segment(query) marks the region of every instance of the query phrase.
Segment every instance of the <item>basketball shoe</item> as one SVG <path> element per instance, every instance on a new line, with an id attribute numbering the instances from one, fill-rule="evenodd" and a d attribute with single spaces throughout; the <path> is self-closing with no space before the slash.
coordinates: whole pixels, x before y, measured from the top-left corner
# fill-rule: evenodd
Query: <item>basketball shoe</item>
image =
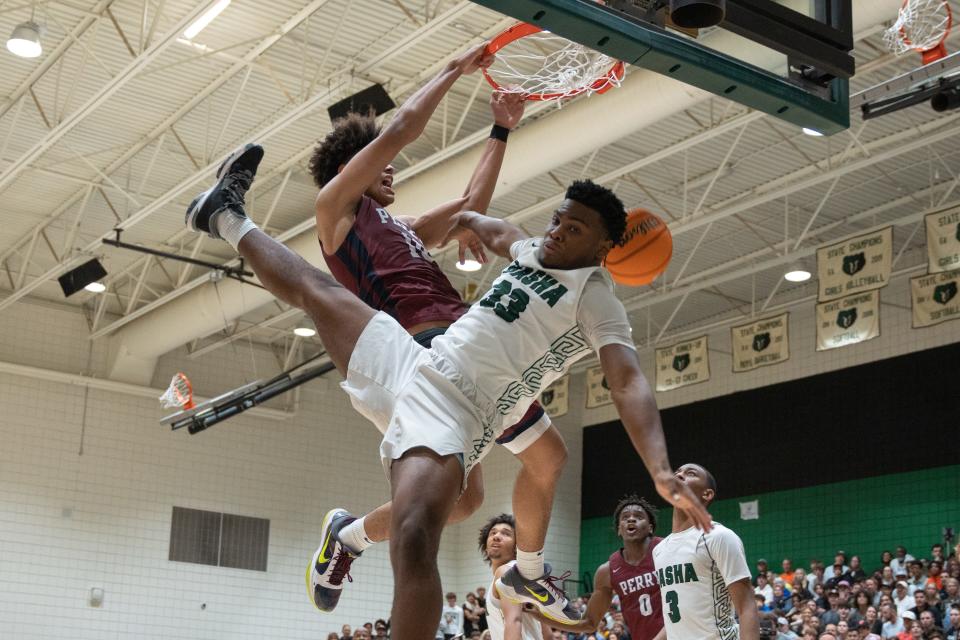
<path id="1" fill-rule="evenodd" d="M 556 582 L 562 580 L 565 576 L 554 577 L 550 574 L 551 568 L 549 564 L 545 566 L 545 574 L 534 580 L 527 579 L 521 575 L 516 564 L 507 570 L 496 582 L 496 587 L 500 594 L 509 600 L 518 603 L 529 603 L 535 606 L 544 617 L 566 624 L 575 624 L 581 621 L 581 614 L 572 605 L 561 588 L 557 586 Z"/>
<path id="2" fill-rule="evenodd" d="M 217 173 L 217 181 L 214 186 L 200 194 L 191 202 L 186 214 L 186 224 L 191 230 L 208 233 L 212 238 L 223 239 L 217 229 L 217 222 L 221 214 L 228 211 L 240 216 L 247 217 L 243 207 L 245 194 L 254 180 L 258 166 L 264 155 L 264 149 L 259 145 L 250 143 L 243 146 L 228 157 L 220 166 Z"/>
<path id="3" fill-rule="evenodd" d="M 306 585 L 309 596 L 318 610 L 332 612 L 337 604 L 342 592 L 344 578 L 352 582 L 349 570 L 353 561 L 360 556 L 361 552 L 354 552 L 339 540 L 339 531 L 357 519 L 343 509 L 337 508 L 331 510 L 325 515 L 321 531 L 322 543 L 312 557 L 306 571 Z"/>

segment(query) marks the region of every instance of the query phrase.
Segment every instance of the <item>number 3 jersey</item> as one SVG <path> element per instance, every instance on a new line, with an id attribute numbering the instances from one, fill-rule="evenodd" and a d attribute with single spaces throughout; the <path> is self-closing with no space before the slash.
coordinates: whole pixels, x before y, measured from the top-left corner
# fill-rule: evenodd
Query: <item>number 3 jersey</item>
<path id="1" fill-rule="evenodd" d="M 742 542 L 737 534 L 715 521 L 712 530 L 706 534 L 695 527 L 670 534 L 655 548 L 653 555 L 662 601 L 662 612 L 668 640 L 733 640 L 739 638 L 739 630 L 735 621 L 735 613 L 728 588 L 730 584 L 750 577 Z"/>
<path id="2" fill-rule="evenodd" d="M 441 367 L 470 398 L 480 410 L 483 421 L 482 430 L 467 461 L 471 463 L 483 455 L 489 443 L 505 426 L 517 421 L 543 389 L 567 372 L 574 362 L 608 344 L 621 344 L 634 349 L 625 310 L 614 294 L 612 280 L 600 266 L 566 270 L 547 268 L 540 264 L 538 253 L 542 238 L 531 238 L 512 244 L 510 251 L 513 260 L 494 282 L 490 290 L 442 335 L 433 340 L 432 351 L 453 367 Z"/>
<path id="3" fill-rule="evenodd" d="M 663 621 L 660 591 L 657 581 L 653 557 L 653 550 L 663 540 L 657 536 L 651 539 L 647 554 L 639 564 L 635 566 L 628 563 L 624 557 L 622 548 L 608 557 L 611 587 L 619 598 L 622 613 L 632 640 L 652 640 L 663 627 Z"/>

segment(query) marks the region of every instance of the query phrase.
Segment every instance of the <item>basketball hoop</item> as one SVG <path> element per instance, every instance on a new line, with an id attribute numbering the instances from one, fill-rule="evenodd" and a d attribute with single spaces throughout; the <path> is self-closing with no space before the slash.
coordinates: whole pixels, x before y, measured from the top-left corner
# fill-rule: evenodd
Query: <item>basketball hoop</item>
<path id="1" fill-rule="evenodd" d="M 159 398 L 161 405 L 165 408 L 180 408 L 187 410 L 194 408 L 192 386 L 185 374 L 178 372 L 173 377 L 166 391 Z"/>
<path id="2" fill-rule="evenodd" d="M 582 94 L 601 94 L 620 84 L 625 72 L 625 64 L 589 48 L 543 30 L 535 25 L 519 22 L 495 37 L 487 47 L 487 52 L 498 54 L 492 66 L 483 70 L 484 76 L 494 89 L 508 93 L 523 93 L 527 101 L 556 101 Z"/>
<path id="3" fill-rule="evenodd" d="M 896 22 L 884 34 L 884 39 L 889 48 L 899 55 L 911 50 L 920 51 L 924 65 L 940 60 L 947 55 L 944 43 L 952 28 L 952 12 L 948 0 L 904 0 Z"/>

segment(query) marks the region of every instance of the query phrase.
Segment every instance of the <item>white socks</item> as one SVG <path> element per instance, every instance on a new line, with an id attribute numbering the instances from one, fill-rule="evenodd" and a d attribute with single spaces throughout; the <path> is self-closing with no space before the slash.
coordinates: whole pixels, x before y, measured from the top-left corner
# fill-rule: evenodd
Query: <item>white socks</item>
<path id="1" fill-rule="evenodd" d="M 258 228 L 255 223 L 247 217 L 239 215 L 228 209 L 216 216 L 215 221 L 217 234 L 231 245 L 236 250 L 240 241 L 249 231 Z"/>
<path id="2" fill-rule="evenodd" d="M 369 539 L 364 528 L 364 523 L 365 517 L 361 517 L 349 524 L 339 531 L 338 537 L 341 543 L 348 547 L 352 552 L 359 553 L 375 543 Z"/>
<path id="3" fill-rule="evenodd" d="M 543 576 L 545 572 L 543 554 L 543 550 L 528 552 L 517 548 L 517 560 L 516 562 L 518 570 L 521 576 L 529 580 L 534 580 Z"/>

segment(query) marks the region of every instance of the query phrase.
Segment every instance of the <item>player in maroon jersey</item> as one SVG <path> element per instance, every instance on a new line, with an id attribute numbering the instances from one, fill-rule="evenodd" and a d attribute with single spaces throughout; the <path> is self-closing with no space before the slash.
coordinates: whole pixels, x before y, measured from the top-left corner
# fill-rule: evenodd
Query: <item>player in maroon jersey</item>
<path id="1" fill-rule="evenodd" d="M 394 217 L 386 210 L 394 201 L 392 165 L 369 168 L 371 148 L 384 141 L 374 117 L 354 114 L 338 122 L 313 153 L 309 168 L 320 191 L 316 203 L 317 232 L 327 264 L 336 280 L 374 309 L 388 313 L 424 347 L 469 309 L 428 251 L 445 240 L 452 226 L 450 217 L 464 209 L 484 212 L 490 204 L 505 153 L 507 135 L 520 121 L 525 103 L 521 94 L 495 92 L 489 101 L 495 123 L 463 196 L 416 217 Z M 534 404 L 520 422 L 497 439 L 523 463 L 514 494 L 514 510 L 520 514 L 519 555 L 534 556 L 534 576 L 544 573 L 542 553 L 556 482 L 567 458 L 566 445 L 538 402 Z M 307 588 L 316 608 L 329 612 L 336 606 L 352 561 L 369 545 L 390 538 L 391 502 L 358 519 L 342 509 L 332 509 L 324 518 L 319 544 L 307 573 Z M 390 126 L 412 119 L 427 121 L 448 87 L 433 81 L 406 101 Z M 447 520 L 448 524 L 464 520 L 480 506 L 483 496 L 482 477 L 477 467 L 468 476 L 466 488 Z M 481 261 L 485 261 L 482 246 L 471 232 L 458 234 L 461 261 L 468 247 Z M 363 181 L 357 179 L 359 165 L 365 169 Z"/>
<path id="2" fill-rule="evenodd" d="M 654 536 L 657 511 L 646 499 L 631 494 L 624 497 L 617 505 L 614 516 L 614 521 L 617 533 L 623 542 L 623 547 L 612 554 L 607 561 L 596 570 L 594 581 L 594 590 L 587 605 L 587 609 L 580 623 L 575 625 L 559 625 L 554 621 L 546 621 L 552 626 L 583 633 L 593 633 L 610 607 L 614 593 L 618 596 L 622 613 L 632 640 L 661 640 L 665 638 L 660 591 L 656 578 L 652 552 L 662 538 Z"/>

